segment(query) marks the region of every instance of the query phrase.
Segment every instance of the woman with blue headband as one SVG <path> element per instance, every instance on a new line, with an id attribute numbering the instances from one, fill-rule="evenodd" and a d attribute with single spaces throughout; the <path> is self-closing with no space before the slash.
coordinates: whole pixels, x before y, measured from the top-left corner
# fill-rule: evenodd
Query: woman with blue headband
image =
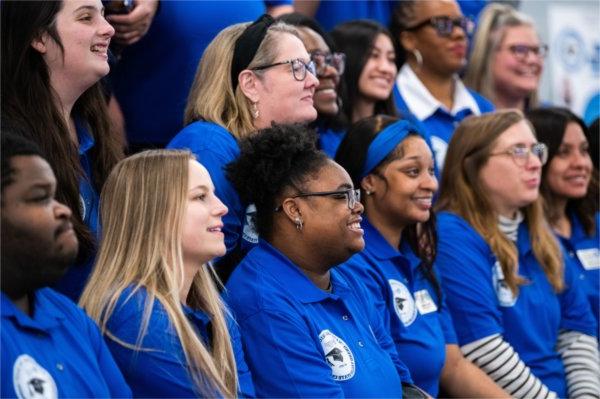
<path id="1" fill-rule="evenodd" d="M 366 216 L 363 221 L 365 250 L 353 256 L 342 267 L 358 277 L 368 288 L 370 299 L 384 319 L 400 356 L 406 363 L 416 384 L 433 397 L 437 396 L 440 385 L 446 395 L 462 397 L 508 397 L 506 393 L 482 372 L 461 356 L 451 319 L 435 271 L 436 241 L 435 223 L 431 207 L 438 185 L 434 172 L 434 162 L 431 149 L 425 136 L 408 121 L 381 115 L 360 121 L 350 129 L 338 149 L 336 161 L 348 170 L 355 186 L 362 189 Z"/>

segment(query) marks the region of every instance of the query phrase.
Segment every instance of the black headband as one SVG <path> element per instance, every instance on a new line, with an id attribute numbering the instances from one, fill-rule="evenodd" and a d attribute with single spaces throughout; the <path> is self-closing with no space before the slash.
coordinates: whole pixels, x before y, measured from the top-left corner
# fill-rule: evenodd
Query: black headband
<path id="1" fill-rule="evenodd" d="M 244 31 L 236 41 L 231 68 L 231 76 L 232 86 L 234 93 L 238 83 L 238 76 L 240 72 L 247 68 L 247 67 L 253 59 L 269 28 L 275 21 L 269 14 L 264 14 L 244 30 Z"/>

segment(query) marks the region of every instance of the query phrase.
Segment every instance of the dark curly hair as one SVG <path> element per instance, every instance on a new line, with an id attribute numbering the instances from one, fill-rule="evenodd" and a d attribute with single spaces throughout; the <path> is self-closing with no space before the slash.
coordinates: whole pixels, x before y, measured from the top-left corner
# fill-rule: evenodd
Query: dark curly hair
<path id="1" fill-rule="evenodd" d="M 23 134 L 16 129 L 2 126 L 1 133 L 1 143 L 0 147 L 1 153 L 0 159 L 1 163 L 1 190 L 13 183 L 15 170 L 11 165 L 11 158 L 18 156 L 38 156 L 45 159 L 39 147 L 33 142 L 23 137 Z"/>
<path id="2" fill-rule="evenodd" d="M 350 128 L 342 141 L 336 154 L 335 161 L 345 168 L 349 174 L 355 187 L 361 187 L 361 176 L 369 146 L 381 131 L 400 119 L 385 115 L 376 115 L 357 122 Z M 406 227 L 403 237 L 417 256 L 421 259 L 420 269 L 423 274 L 432 285 L 438 298 L 441 298 L 441 288 L 433 270 L 433 266 L 436 256 L 437 238 L 435 222 L 435 215 L 432 211 L 429 220 L 423 223 L 416 223 Z M 377 174 L 383 178 L 380 172 L 384 167 L 394 160 L 403 157 L 397 150 L 391 152 L 386 157 L 371 173 Z"/>
<path id="3" fill-rule="evenodd" d="M 287 125 L 272 124 L 272 127 L 264 129 L 240 141 L 240 156 L 233 162 L 226 166 L 226 173 L 242 200 L 247 203 L 254 203 L 256 207 L 255 224 L 259 235 L 270 242 L 273 225 L 274 210 L 277 206 L 276 201 L 281 193 L 288 187 L 293 187 L 300 191 L 307 180 L 314 175 L 330 160 L 325 153 L 316 148 L 316 137 L 315 132 L 304 125 L 297 124 Z"/>
<path id="4" fill-rule="evenodd" d="M 544 206 L 546 215 L 551 223 L 556 222 L 558 216 L 553 206 L 554 196 L 546 181 L 546 176 L 549 166 L 556 155 L 563 140 L 568 123 L 575 123 L 579 125 L 587 139 L 590 140 L 590 133 L 583 120 L 566 108 L 558 107 L 548 107 L 535 109 L 527 112 L 526 116 L 533 125 L 538 140 L 548 145 L 548 161 L 542 168 L 542 179 L 540 191 L 545 201 Z M 588 192 L 584 198 L 570 199 L 567 203 L 567 212 L 574 212 L 581 222 L 587 235 L 593 235 L 595 231 L 595 214 L 598 210 L 597 185 L 597 173 L 593 173 Z"/>

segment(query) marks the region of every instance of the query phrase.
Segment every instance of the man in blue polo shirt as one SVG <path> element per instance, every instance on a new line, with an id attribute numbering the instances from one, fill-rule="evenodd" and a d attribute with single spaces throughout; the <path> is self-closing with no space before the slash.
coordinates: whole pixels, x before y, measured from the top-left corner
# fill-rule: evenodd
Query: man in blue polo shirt
<path id="1" fill-rule="evenodd" d="M 70 300 L 46 287 L 59 279 L 78 254 L 78 241 L 71 224 L 71 209 L 55 200 L 56 181 L 53 171 L 34 144 L 12 133 L 2 131 L 1 148 L 2 173 L 1 188 L 1 348 L 1 381 L 0 396 L 25 398 L 44 397 L 131 397 L 131 392 L 105 345 L 97 326 Z"/>

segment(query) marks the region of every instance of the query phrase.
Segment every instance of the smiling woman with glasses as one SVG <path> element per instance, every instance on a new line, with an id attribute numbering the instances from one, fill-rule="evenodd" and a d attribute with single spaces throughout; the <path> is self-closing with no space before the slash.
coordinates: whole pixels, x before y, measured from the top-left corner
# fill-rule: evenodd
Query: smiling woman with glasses
<path id="1" fill-rule="evenodd" d="M 228 174 L 243 200 L 256 204 L 256 225 L 261 238 L 259 243 L 243 260 L 233 273 L 227 284 L 228 300 L 242 332 L 246 360 L 253 376 L 257 397 L 402 397 L 402 384 L 412 381 L 377 313 L 368 300 L 366 291 L 361 281 L 337 266 L 364 247 L 361 217 L 363 210 L 359 194 L 345 170 L 315 147 L 315 137 L 308 129 L 295 125 L 275 125 L 242 141 L 240 158 L 228 167 Z"/>
<path id="2" fill-rule="evenodd" d="M 398 1 L 391 25 L 391 31 L 400 51 L 398 64 L 401 68 L 396 79 L 395 99 L 397 107 L 402 111 L 414 114 L 424 125 L 431 137 L 436 164 L 439 170 L 443 169 L 446 150 L 457 124 L 469 115 L 478 115 L 495 109 L 489 101 L 474 91 L 467 89 L 458 75 L 467 63 L 468 40 L 474 26 L 473 22 L 462 14 L 458 4 L 453 0 L 409 1 Z"/>
<path id="3" fill-rule="evenodd" d="M 571 397 L 600 390 L 596 323 L 573 266 L 566 257 L 544 216 L 543 203 L 539 193 L 543 163 L 548 159 L 546 146 L 538 142 L 532 127 L 519 110 L 509 110 L 467 119 L 460 124 L 449 145 L 438 202 L 438 243 L 437 262 L 440 271 L 443 291 L 453 318 L 459 344 L 464 355 L 505 389 L 514 398 L 538 398 Z"/>
<path id="4" fill-rule="evenodd" d="M 339 95 L 340 79 L 345 70 L 346 58 L 345 54 L 337 52 L 330 37 L 314 19 L 299 13 L 289 13 L 278 18 L 280 20 L 296 27 L 315 67 L 319 83 L 315 90 L 314 101 L 314 106 L 318 113 L 318 117 L 314 124 L 318 133 L 318 146 L 333 158 L 344 133 L 344 128 L 340 118 L 340 111 L 341 99 Z"/>
<path id="5" fill-rule="evenodd" d="M 295 28 L 282 22 L 276 22 L 266 14 L 251 24 L 236 24 L 222 31 L 208 46 L 201 59 L 187 103 L 184 122 L 187 126 L 172 139 L 167 148 L 190 149 L 208 170 L 215 184 L 217 195 L 231 211 L 223 218 L 227 254 L 217 262 L 216 270 L 224 281 L 243 255 L 259 240 L 247 214 L 252 214 L 253 206 L 240 200 L 238 194 L 224 174 L 224 165 L 234 160 L 239 153 L 238 141 L 256 130 L 268 127 L 273 123 L 308 123 L 316 120 L 317 112 L 313 103 L 313 96 L 318 83 L 315 67 Z"/>
<path id="6" fill-rule="evenodd" d="M 508 5 L 494 4 L 489 4 L 482 12 L 474 39 L 471 55 L 465 75 L 465 83 L 473 89 L 479 91 L 493 102 L 498 109 L 516 108 L 525 111 L 536 107 L 538 102 L 537 93 L 541 76 L 543 71 L 544 59 L 548 52 L 548 46 L 541 43 L 532 19 Z"/>

